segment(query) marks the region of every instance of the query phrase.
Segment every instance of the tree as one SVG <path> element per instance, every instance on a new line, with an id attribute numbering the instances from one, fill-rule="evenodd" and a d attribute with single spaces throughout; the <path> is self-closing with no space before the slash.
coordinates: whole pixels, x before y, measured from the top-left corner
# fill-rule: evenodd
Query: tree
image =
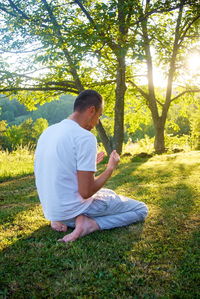
<path id="1" fill-rule="evenodd" d="M 42 133 L 48 126 L 48 122 L 47 120 L 42 118 L 38 118 L 34 123 L 33 125 L 32 136 L 35 140 L 35 145 L 39 137 Z"/>
<path id="2" fill-rule="evenodd" d="M 7 127 L 7 125 L 6 121 L 0 121 L 0 147 L 4 150 L 10 150 L 8 151 L 16 150 L 18 146 L 27 146 L 31 149 L 35 148 L 38 139 L 41 134 L 48 126 L 48 122 L 46 119 L 40 118 L 35 121 L 35 122 L 30 118 L 29 118 L 19 125 L 14 125 L 10 127 Z"/>
<path id="3" fill-rule="evenodd" d="M 198 27 L 200 16 L 200 4 L 193 0 L 183 0 L 175 1 L 171 0 L 145 1 L 120 0 L 102 1 L 85 1 L 77 0 L 73 2 L 56 0 L 51 2 L 44 0 L 37 1 L 31 0 L 25 2 L 10 0 L 6 3 L 2 0 L 0 4 L 2 28 L 0 30 L 2 34 L 1 47 L 3 52 L 9 51 L 24 55 L 31 51 L 31 56 L 24 56 L 29 61 L 14 70 L 2 62 L 1 78 L 2 82 L 0 92 L 5 93 L 18 93 L 18 98 L 31 108 L 36 104 L 43 103 L 64 92 L 76 94 L 86 88 L 94 88 L 98 90 L 114 90 L 112 96 L 114 103 L 114 136 L 112 140 L 109 139 L 101 123 L 97 128 L 108 154 L 114 147 L 121 154 L 124 135 L 124 107 L 127 90 L 131 89 L 141 97 L 137 99 L 144 101 L 150 110 L 155 130 L 155 149 L 159 154 L 165 150 L 164 139 L 164 130 L 168 112 L 171 103 L 189 92 L 199 92 L 199 86 L 184 86 L 177 95 L 173 95 L 173 82 L 181 68 L 176 65 L 181 62 L 181 55 L 190 50 L 189 41 L 194 41 L 199 36 Z M 165 67 L 169 65 L 167 73 L 168 81 L 165 97 L 161 101 L 156 92 L 153 79 L 154 67 L 154 60 L 160 60 Z M 148 83 L 147 87 L 140 84 L 137 79 L 138 73 L 135 68 L 142 63 L 146 63 Z M 30 75 L 38 70 L 38 65 L 47 72 L 36 76 Z M 33 44 L 31 50 L 27 48 L 27 40 Z M 152 46 L 155 52 L 154 58 L 152 54 Z"/>
<path id="4" fill-rule="evenodd" d="M 180 71 L 177 64 L 181 62 L 181 56 L 185 51 L 188 41 L 194 39 L 194 26 L 200 18 L 199 4 L 197 5 L 192 1 L 189 2 L 185 1 L 179 1 L 177 10 L 173 15 L 169 12 L 158 18 L 162 25 L 158 26 L 158 24 L 153 25 L 149 22 L 153 21 L 150 14 L 152 7 L 151 1 L 147 1 L 144 10 L 140 5 L 138 8 L 145 18 L 141 22 L 141 26 L 140 33 L 142 37 L 142 47 L 147 67 L 148 90 L 147 92 L 139 87 L 134 82 L 130 81 L 131 84 L 135 87 L 137 91 L 143 95 L 151 112 L 155 130 L 155 149 L 157 153 L 163 153 L 165 148 L 164 139 L 164 132 L 166 120 L 170 105 L 175 100 L 176 100 L 183 95 L 190 92 L 199 92 L 200 88 L 187 88 L 174 97 L 172 92 L 174 79 Z M 151 52 L 151 46 L 154 42 L 157 56 L 165 61 L 164 65 L 168 64 L 167 77 L 167 85 L 164 99 L 160 101 L 155 92 L 155 88 L 153 78 L 153 60 Z M 158 106 L 158 105 L 160 105 L 160 112 Z"/>
<path id="5" fill-rule="evenodd" d="M 21 127 L 19 126 L 13 125 L 15 126 L 8 127 L 4 134 L 3 133 L 4 138 L 4 142 L 2 148 L 5 150 L 10 150 L 8 151 L 16 150 L 19 145 L 20 147 L 23 143 L 24 133 Z"/>

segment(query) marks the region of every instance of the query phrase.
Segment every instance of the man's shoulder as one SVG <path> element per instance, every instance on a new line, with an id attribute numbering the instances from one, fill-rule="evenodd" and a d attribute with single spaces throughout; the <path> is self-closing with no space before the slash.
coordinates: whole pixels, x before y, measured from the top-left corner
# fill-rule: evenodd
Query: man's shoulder
<path id="1" fill-rule="evenodd" d="M 66 119 L 64 120 L 59 124 L 63 125 L 62 124 L 67 127 L 67 128 L 71 130 L 70 132 L 75 136 L 76 135 L 84 137 L 92 138 L 96 138 L 94 134 L 91 132 L 87 130 L 82 127 L 77 123 L 74 121 L 70 119 Z"/>
<path id="2" fill-rule="evenodd" d="M 81 142 L 81 141 L 86 142 L 96 142 L 96 138 L 94 134 L 89 131 L 85 130 L 86 129 L 81 128 L 79 132 L 78 131 L 76 136 L 75 136 L 78 141 Z"/>
<path id="3" fill-rule="evenodd" d="M 64 136 L 69 137 L 65 140 L 69 142 L 68 138 L 70 138 L 70 140 L 74 140 L 78 142 L 82 142 L 91 141 L 96 142 L 96 138 L 94 134 L 91 132 L 83 128 L 77 123 L 75 121 L 68 119 L 66 119 L 57 124 L 57 128 L 63 133 L 60 133 Z M 57 130 L 56 127 L 55 130 Z"/>

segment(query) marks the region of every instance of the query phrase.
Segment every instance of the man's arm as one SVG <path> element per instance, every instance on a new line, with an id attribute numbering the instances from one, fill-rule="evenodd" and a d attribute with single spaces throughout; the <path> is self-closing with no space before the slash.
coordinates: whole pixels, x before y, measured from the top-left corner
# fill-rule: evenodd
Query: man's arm
<path id="1" fill-rule="evenodd" d="M 113 171 L 116 167 L 119 162 L 120 158 L 116 151 L 114 150 L 111 154 L 105 171 L 102 173 L 96 178 L 95 179 L 94 172 L 88 171 L 77 171 L 78 181 L 78 189 L 81 196 L 86 199 L 90 197 L 103 187 L 106 182 L 111 176 Z"/>

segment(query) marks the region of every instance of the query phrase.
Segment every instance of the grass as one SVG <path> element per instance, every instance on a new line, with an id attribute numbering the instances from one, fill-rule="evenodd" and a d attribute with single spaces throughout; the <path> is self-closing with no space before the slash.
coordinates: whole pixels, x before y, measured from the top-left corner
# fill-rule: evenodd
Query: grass
<path id="1" fill-rule="evenodd" d="M 1 152 L 0 150 L 0 183 L 7 180 L 24 176 L 28 174 L 32 174 L 33 172 L 33 154 L 27 150 L 25 149 L 19 148 L 18 150 L 11 153 L 5 152 Z"/>
<path id="2" fill-rule="evenodd" d="M 199 179 L 200 163 L 200 152 L 189 152 L 135 160 L 130 157 L 124 157 L 121 162 L 112 179 L 108 182 L 106 187 L 111 188 L 124 195 L 144 201 L 149 206 L 149 215 L 145 223 L 134 224 L 127 227 L 97 232 L 69 244 L 55 242 L 62 234 L 51 230 L 48 222 L 43 217 L 34 185 L 32 155 L 15 159 L 9 155 L 1 155 L 0 213 L 2 237 L 1 243 L 0 272 L 1 298 L 142 298 L 200 298 L 199 294 L 200 268 L 199 263 L 200 249 L 199 219 L 200 183 Z M 105 167 L 101 163 L 100 171 Z"/>

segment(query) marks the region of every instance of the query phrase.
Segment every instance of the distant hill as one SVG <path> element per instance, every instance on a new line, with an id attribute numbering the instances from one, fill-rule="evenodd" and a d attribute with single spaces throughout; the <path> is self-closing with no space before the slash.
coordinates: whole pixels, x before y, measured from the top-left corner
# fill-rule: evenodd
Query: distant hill
<path id="1" fill-rule="evenodd" d="M 53 124 L 60 121 L 68 116 L 72 113 L 73 109 L 73 105 L 75 97 L 71 95 L 62 95 L 59 100 L 55 100 L 51 102 L 38 107 L 38 109 L 34 111 L 28 111 L 24 105 L 19 103 L 17 100 L 10 100 L 6 98 L 0 97 L 0 120 L 6 120 L 9 126 L 14 125 L 18 125 L 28 118 L 32 118 L 34 121 L 38 118 L 44 118 L 48 120 L 49 125 Z"/>

